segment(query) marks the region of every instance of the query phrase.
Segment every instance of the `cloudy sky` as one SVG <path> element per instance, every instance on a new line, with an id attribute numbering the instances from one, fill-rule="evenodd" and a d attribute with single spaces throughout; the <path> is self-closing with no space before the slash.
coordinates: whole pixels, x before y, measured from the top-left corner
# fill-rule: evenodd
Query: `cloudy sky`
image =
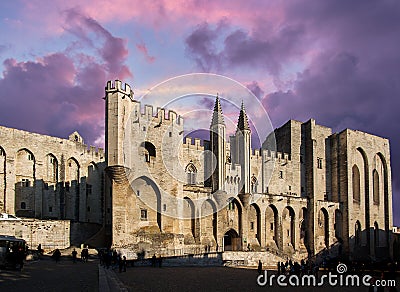
<path id="1" fill-rule="evenodd" d="M 0 2 L 0 125 L 64 137 L 76 129 L 83 135 L 88 144 L 103 145 L 104 115 L 104 87 L 106 80 L 120 79 L 132 85 L 136 93 L 144 92 L 163 80 L 177 75 L 198 72 L 218 73 L 237 80 L 252 90 L 269 114 L 274 127 L 278 127 L 290 118 L 305 121 L 312 117 L 320 124 L 330 126 L 335 132 L 347 128 L 358 129 L 389 138 L 391 142 L 395 224 L 400 225 L 400 174 L 400 137 L 399 133 L 400 115 L 400 2 L 396 0 L 356 0 L 352 1 L 312 0 L 264 1 L 260 0 L 232 1 L 183 0 L 179 1 L 81 0 L 18 0 Z"/>

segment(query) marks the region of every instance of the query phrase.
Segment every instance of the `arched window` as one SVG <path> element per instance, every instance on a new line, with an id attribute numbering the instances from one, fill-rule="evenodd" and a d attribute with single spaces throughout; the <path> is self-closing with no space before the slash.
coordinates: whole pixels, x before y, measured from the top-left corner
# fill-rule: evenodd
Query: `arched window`
<path id="1" fill-rule="evenodd" d="M 197 170 L 193 163 L 190 162 L 186 167 L 186 169 L 185 171 L 187 175 L 187 184 L 190 185 L 194 185 L 196 184 L 196 180 Z"/>
<path id="2" fill-rule="evenodd" d="M 26 209 L 26 203 L 25 202 L 21 202 L 21 206 L 20 204 L 21 209 Z"/>
<path id="3" fill-rule="evenodd" d="M 253 175 L 251 179 L 251 192 L 253 193 L 257 193 L 257 187 L 258 183 L 257 178 Z"/>
<path id="4" fill-rule="evenodd" d="M 47 167 L 47 181 L 52 182 L 56 182 L 58 178 L 58 164 L 57 160 L 54 155 L 50 154 L 48 154 L 46 158 L 48 160 L 46 161 Z"/>
<path id="5" fill-rule="evenodd" d="M 147 142 L 142 143 L 142 147 L 143 145 L 145 149 L 144 154 L 145 158 L 145 162 L 150 162 L 152 158 L 155 158 L 156 156 L 156 149 L 154 145 L 150 142 L 149 142 L 145 141 Z"/>
<path id="6" fill-rule="evenodd" d="M 375 168 L 373 171 L 373 200 L 374 204 L 379 204 L 379 196 L 380 198 L 379 191 L 379 175 Z"/>
<path id="7" fill-rule="evenodd" d="M 354 202 L 359 204 L 360 202 L 360 173 L 358 168 L 357 165 L 354 165 L 352 169 L 352 182 L 353 196 L 353 200 Z"/>

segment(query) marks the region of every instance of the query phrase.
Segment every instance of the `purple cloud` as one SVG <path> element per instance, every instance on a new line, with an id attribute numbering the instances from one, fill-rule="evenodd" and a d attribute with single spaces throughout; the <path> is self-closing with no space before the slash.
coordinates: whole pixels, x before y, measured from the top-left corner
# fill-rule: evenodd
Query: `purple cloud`
<path id="1" fill-rule="evenodd" d="M 265 93 L 261 88 L 257 81 L 254 81 L 250 83 L 245 86 L 259 99 L 263 98 Z"/>
<path id="2" fill-rule="evenodd" d="M 101 98 L 104 94 L 104 85 L 108 79 L 125 79 L 133 75 L 124 63 L 128 54 L 125 40 L 113 36 L 94 20 L 71 10 L 67 12 L 68 31 L 74 34 L 80 40 L 80 46 L 69 47 L 65 52 L 52 53 L 32 61 L 18 61 L 14 59 L 8 59 L 3 62 L 4 67 L 3 76 L 0 80 L 0 97 L 3 102 L 0 111 L 0 124 L 35 132 L 57 136 L 64 137 L 76 130 L 80 132 L 88 145 L 100 140 L 104 132 L 104 102 Z M 92 55 L 88 54 L 87 48 L 95 49 Z"/>
<path id="3" fill-rule="evenodd" d="M 202 71 L 211 72 L 209 71 L 220 72 L 226 71 L 230 68 L 253 68 L 257 69 L 261 68 L 270 74 L 277 75 L 281 74 L 282 66 L 292 59 L 293 56 L 305 53 L 303 44 L 307 38 L 302 26 L 286 25 L 282 27 L 276 27 L 276 29 L 268 33 L 263 33 L 257 29 L 250 33 L 239 29 L 232 31 L 229 25 L 225 22 L 214 27 L 207 23 L 203 23 L 195 28 L 185 41 L 186 49 Z"/>
<path id="4" fill-rule="evenodd" d="M 108 73 L 111 78 L 117 78 L 123 80 L 129 77 L 133 77 L 132 73 L 124 63 L 128 55 L 127 41 L 121 38 L 115 37 L 95 20 L 82 14 L 75 9 L 70 9 L 65 11 L 66 25 L 66 30 L 72 33 L 91 47 L 96 49 L 104 62 L 104 64 Z M 98 44 L 97 38 L 102 42 L 100 47 L 95 46 Z M 95 41 L 92 40 L 91 34 L 95 34 Z"/>
<path id="5" fill-rule="evenodd" d="M 391 143 L 394 210 L 400 209 L 400 154 L 393 150 L 400 148 L 400 138 L 398 134 L 400 98 L 400 56 L 397 51 L 400 46 L 400 3 L 396 1 L 354 1 L 347 3 L 330 0 L 326 1 L 304 1 L 300 0 L 281 3 L 281 21 L 258 18 L 253 21 L 253 28 L 249 33 L 240 28 L 232 32 L 224 30 L 223 42 L 217 37 L 214 29 L 208 24 L 195 28 L 186 40 L 186 45 L 196 64 L 208 64 L 200 67 L 228 74 L 235 70 L 239 72 L 250 68 L 259 73 L 261 80 L 266 74 L 274 79 L 278 89 L 274 92 L 266 92 L 267 86 L 258 80 L 247 86 L 257 96 L 261 96 L 262 102 L 269 114 L 274 125 L 279 126 L 290 118 L 305 121 L 312 117 L 316 119 L 318 123 L 332 127 L 336 132 L 345 128 L 357 129 L 389 138 Z M 292 73 L 290 80 L 283 80 L 286 73 L 288 66 Z M 400 221 L 400 213 L 394 211 L 394 221 L 398 225 Z M 198 42 L 192 40 L 195 35 Z"/>

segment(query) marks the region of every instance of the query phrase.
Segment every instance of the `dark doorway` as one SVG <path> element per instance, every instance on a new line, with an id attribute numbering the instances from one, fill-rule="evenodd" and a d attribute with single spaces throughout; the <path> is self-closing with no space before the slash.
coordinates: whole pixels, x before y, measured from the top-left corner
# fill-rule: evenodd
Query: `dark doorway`
<path id="1" fill-rule="evenodd" d="M 238 234 L 234 229 L 231 229 L 225 233 L 224 236 L 223 241 L 224 247 L 224 251 L 236 251 L 241 250 L 241 239 Z"/>

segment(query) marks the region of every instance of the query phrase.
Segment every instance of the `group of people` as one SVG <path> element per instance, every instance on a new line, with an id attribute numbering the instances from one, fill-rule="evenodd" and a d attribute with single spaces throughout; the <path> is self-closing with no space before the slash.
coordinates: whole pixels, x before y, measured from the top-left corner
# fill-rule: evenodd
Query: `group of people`
<path id="1" fill-rule="evenodd" d="M 87 247 L 86 247 L 81 250 L 81 261 L 84 263 L 88 261 L 89 256 L 89 252 Z M 61 253 L 59 249 L 55 249 L 52 254 L 52 259 L 57 263 L 60 261 L 61 257 Z M 72 252 L 71 252 L 73 263 L 76 263 L 77 259 L 77 255 L 78 253 L 75 248 L 74 248 Z"/>
<path id="2" fill-rule="evenodd" d="M 318 266 L 306 260 L 302 259 L 300 263 L 296 261 L 294 263 L 292 260 L 288 260 L 285 262 L 278 262 L 277 266 L 277 270 L 278 274 L 293 275 L 314 274 L 318 271 Z"/>
<path id="3" fill-rule="evenodd" d="M 107 249 L 105 250 L 100 250 L 98 254 L 99 256 L 100 261 L 100 265 L 106 267 L 108 270 L 111 266 L 111 268 L 114 269 L 118 268 L 119 272 L 126 272 L 127 263 L 126 258 L 126 256 L 123 256 L 114 249 L 115 250 Z"/>

